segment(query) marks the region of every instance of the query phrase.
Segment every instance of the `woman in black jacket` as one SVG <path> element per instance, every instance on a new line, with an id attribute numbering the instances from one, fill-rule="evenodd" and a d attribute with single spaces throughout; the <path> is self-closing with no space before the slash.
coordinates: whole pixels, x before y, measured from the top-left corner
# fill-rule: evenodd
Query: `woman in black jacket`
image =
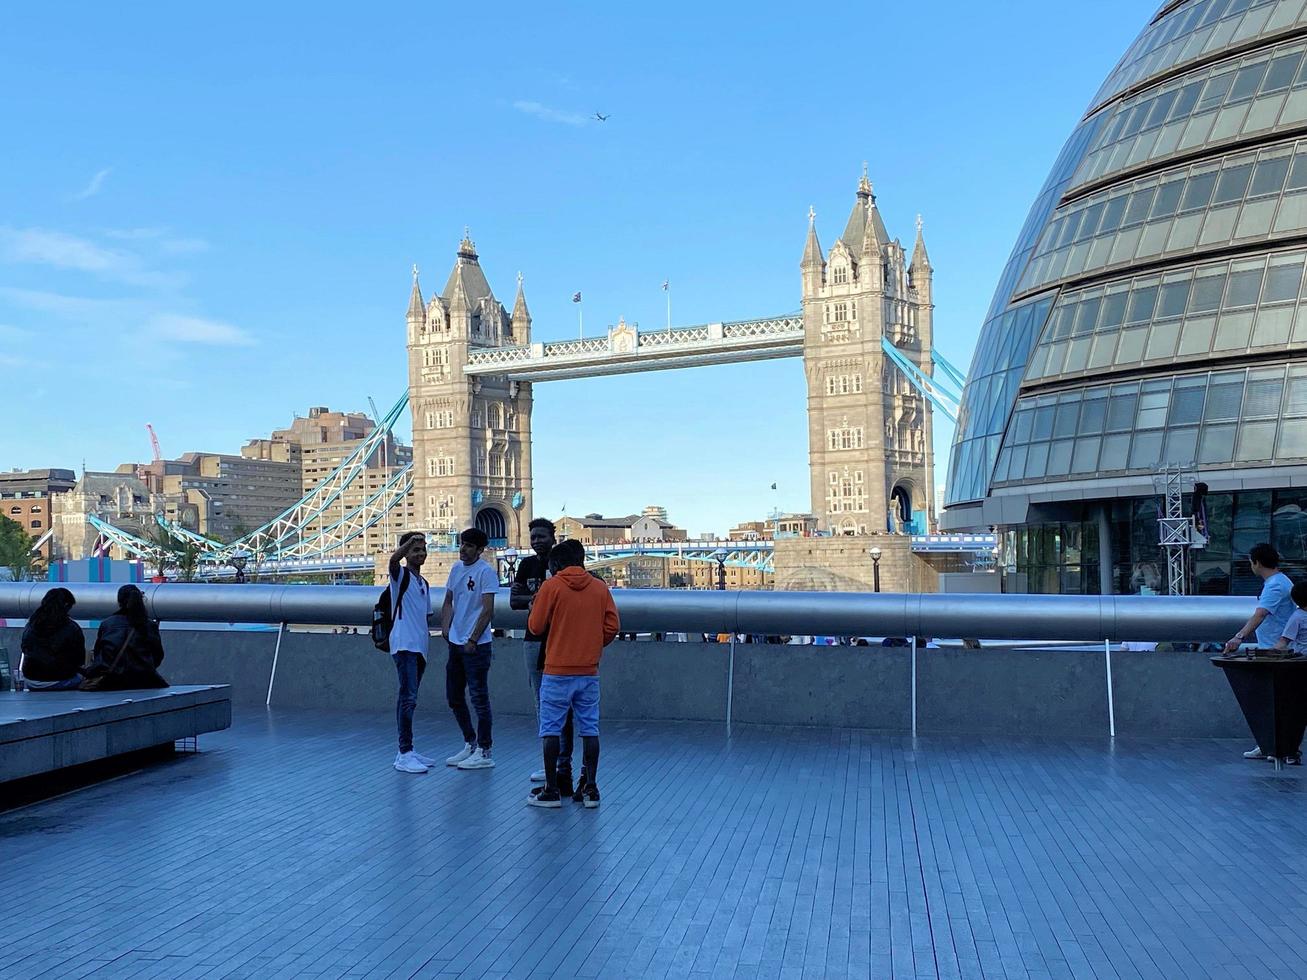
<path id="1" fill-rule="evenodd" d="M 168 683 L 157 673 L 164 656 L 158 623 L 148 617 L 143 594 L 137 586 L 128 584 L 121 587 L 117 592 L 118 610 L 101 623 L 93 651 L 91 667 L 87 670 L 87 680 L 82 686 L 84 690 L 120 690 L 167 687 Z"/>
<path id="2" fill-rule="evenodd" d="M 82 681 L 82 672 L 86 657 L 85 642 L 81 628 L 69 617 L 76 600 L 67 588 L 57 587 L 48 591 L 26 625 L 21 642 L 22 659 L 20 668 L 27 681 L 28 688 L 33 691 L 59 691 L 76 689 Z"/>

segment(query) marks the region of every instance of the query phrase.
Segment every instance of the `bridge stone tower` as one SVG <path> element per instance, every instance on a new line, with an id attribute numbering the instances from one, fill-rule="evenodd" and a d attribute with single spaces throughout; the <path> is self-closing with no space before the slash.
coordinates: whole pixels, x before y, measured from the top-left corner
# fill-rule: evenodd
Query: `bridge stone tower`
<path id="1" fill-rule="evenodd" d="M 804 321 L 804 364 L 808 390 L 809 442 L 812 506 L 823 527 L 841 535 L 913 530 L 926 531 L 933 523 L 934 498 L 931 417 L 929 404 L 883 352 L 882 337 L 926 376 L 932 375 L 932 274 L 918 218 L 916 243 L 910 261 L 898 239 L 889 238 L 870 183 L 864 171 L 845 230 L 824 258 L 812 213 L 801 265 Z"/>
<path id="2" fill-rule="evenodd" d="M 474 525 L 485 531 L 493 543 L 524 546 L 531 513 L 531 384 L 492 376 L 466 377 L 462 371 L 470 353 L 479 349 L 529 344 L 531 322 L 519 274 L 514 308 L 510 315 L 495 297 L 482 270 L 474 244 L 465 233 L 443 292 L 423 302 L 416 267 L 407 315 L 407 343 L 414 454 L 414 511 L 420 526 L 438 537 Z"/>

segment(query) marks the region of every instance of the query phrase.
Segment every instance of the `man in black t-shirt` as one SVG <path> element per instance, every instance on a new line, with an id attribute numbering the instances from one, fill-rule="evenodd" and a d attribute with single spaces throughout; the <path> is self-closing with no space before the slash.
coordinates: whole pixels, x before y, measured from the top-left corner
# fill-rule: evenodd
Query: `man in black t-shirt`
<path id="1" fill-rule="evenodd" d="M 555 525 L 546 518 L 535 518 L 528 525 L 531 546 L 534 552 L 519 563 L 511 588 L 510 607 L 516 610 L 529 610 L 537 592 L 549 574 L 549 556 L 556 542 Z M 540 687 L 544 663 L 547 635 L 539 636 L 527 631 L 524 642 L 525 663 L 534 694 L 538 720 Z M 558 767 L 558 779 L 560 791 L 563 795 L 572 795 L 573 718 L 570 709 L 562 731 Z M 531 782 L 544 783 L 546 773 L 541 769 L 530 776 Z"/>

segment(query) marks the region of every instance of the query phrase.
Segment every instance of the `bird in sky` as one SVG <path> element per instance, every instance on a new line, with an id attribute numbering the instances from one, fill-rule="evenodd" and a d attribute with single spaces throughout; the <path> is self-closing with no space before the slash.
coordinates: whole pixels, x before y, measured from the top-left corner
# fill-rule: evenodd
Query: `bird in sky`
<path id="1" fill-rule="evenodd" d="M 602 123 L 607 121 L 610 115 L 596 112 L 594 117 L 598 121 Z"/>

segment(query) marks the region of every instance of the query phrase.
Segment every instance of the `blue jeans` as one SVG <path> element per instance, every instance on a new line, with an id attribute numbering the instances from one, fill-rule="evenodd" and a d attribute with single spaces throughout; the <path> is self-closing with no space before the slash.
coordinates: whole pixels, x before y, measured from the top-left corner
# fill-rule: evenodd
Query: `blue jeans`
<path id="1" fill-rule="evenodd" d="M 402 754 L 413 750 L 413 732 L 412 725 L 417 699 L 418 690 L 425 670 L 425 658 L 419 654 L 409 651 L 399 651 L 391 655 L 396 666 L 399 682 L 396 711 L 398 735 L 398 748 Z"/>
<path id="2" fill-rule="evenodd" d="M 576 728 L 583 738 L 599 736 L 599 710 L 600 690 L 598 675 L 559 675 L 545 674 L 542 679 L 539 704 L 539 734 L 541 738 L 561 735 L 565 722 L 574 716 Z"/>
<path id="3" fill-rule="evenodd" d="M 61 681 L 39 687 L 33 687 L 29 678 L 27 682 L 27 689 L 32 692 L 77 690 L 83 679 L 82 675 L 75 675 L 74 677 Z"/>
<path id="4" fill-rule="evenodd" d="M 488 688 L 488 675 L 492 658 L 492 646 L 489 642 L 477 645 L 475 654 L 468 654 L 462 644 L 447 643 L 449 653 L 446 669 L 447 700 L 467 744 L 474 744 L 483 749 L 490 750 L 492 743 L 492 719 Z M 477 728 L 473 728 L 465 694 L 465 690 L 470 697 L 477 719 Z"/>
<path id="5" fill-rule="evenodd" d="M 558 763 L 558 772 L 570 775 L 573 771 L 574 737 L 573 713 L 569 707 L 561 729 L 560 752 Z M 532 641 L 526 641 L 524 644 L 528 673 L 534 694 L 538 728 L 541 715 L 540 693 L 543 674 L 537 667 L 539 648 L 539 644 Z"/>

